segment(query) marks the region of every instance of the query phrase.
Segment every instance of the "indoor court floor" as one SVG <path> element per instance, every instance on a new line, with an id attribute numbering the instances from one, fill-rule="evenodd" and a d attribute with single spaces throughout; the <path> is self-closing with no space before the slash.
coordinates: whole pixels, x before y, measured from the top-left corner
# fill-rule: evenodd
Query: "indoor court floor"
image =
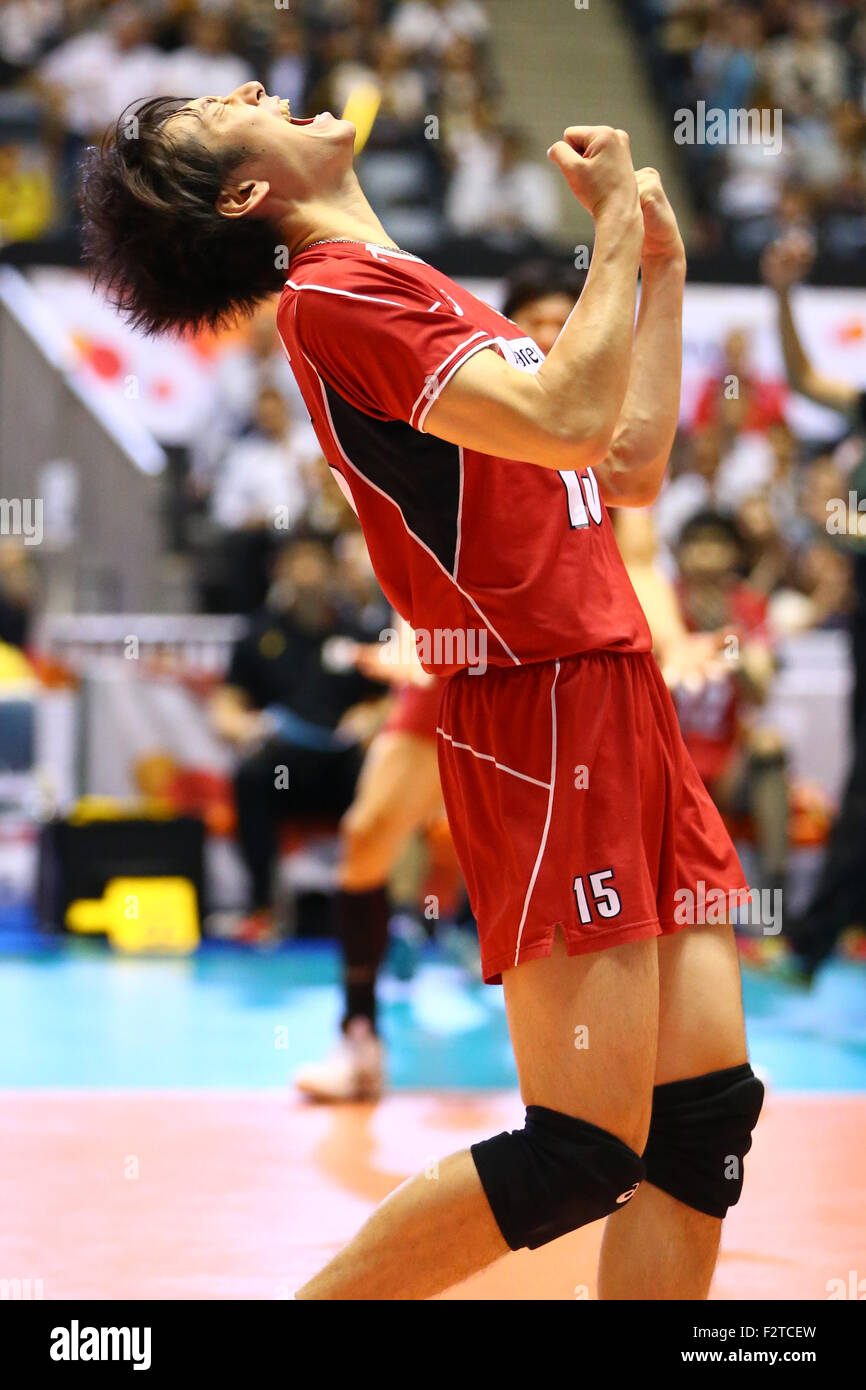
<path id="1" fill-rule="evenodd" d="M 0 1054 L 0 1199 L 4 1212 L 0 1277 L 39 1280 L 44 1299 L 285 1299 L 350 1236 L 376 1203 L 405 1176 L 420 1169 L 436 1181 L 436 1158 L 523 1120 L 506 1033 L 501 989 L 468 983 L 461 971 L 430 947 L 413 982 L 384 981 L 383 1026 L 389 1047 L 391 1090 L 380 1105 L 321 1107 L 296 1100 L 287 1079 L 297 1064 L 329 1048 L 339 1005 L 336 956 L 329 944 L 291 945 L 266 955 L 213 946 L 185 960 L 121 960 L 91 942 L 11 949 L 0 960 L 0 1011 L 6 1034 Z M 866 1145 L 866 966 L 841 961 L 830 966 L 809 995 L 745 974 L 745 995 L 753 1062 L 768 1084 L 768 1097 L 747 1167 L 745 1195 L 726 1223 L 714 1299 L 826 1299 L 830 1290 L 857 1286 L 866 1246 L 866 1172 L 852 1160 Z M 515 1254 L 445 1297 L 460 1299 L 592 1299 L 600 1222 L 538 1251 Z"/>

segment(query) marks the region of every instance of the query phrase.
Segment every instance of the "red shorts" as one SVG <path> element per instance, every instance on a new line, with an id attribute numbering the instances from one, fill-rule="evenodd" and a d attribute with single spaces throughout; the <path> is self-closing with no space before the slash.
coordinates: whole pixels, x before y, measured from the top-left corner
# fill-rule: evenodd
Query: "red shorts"
<path id="1" fill-rule="evenodd" d="M 405 732 L 436 741 L 439 709 L 442 695 L 443 679 L 435 678 L 431 685 L 407 684 L 401 687 L 394 705 L 384 725 L 384 730 Z"/>
<path id="2" fill-rule="evenodd" d="M 550 955 L 557 925 L 572 956 L 676 931 L 700 917 L 708 894 L 744 892 L 745 878 L 733 845 L 683 743 L 673 704 L 654 658 L 646 653 L 591 652 L 518 668 L 487 668 L 483 676 L 460 672 L 447 681 L 440 710 L 439 764 L 448 819 L 478 925 L 484 981 L 499 984 L 502 971 L 526 960 Z"/>

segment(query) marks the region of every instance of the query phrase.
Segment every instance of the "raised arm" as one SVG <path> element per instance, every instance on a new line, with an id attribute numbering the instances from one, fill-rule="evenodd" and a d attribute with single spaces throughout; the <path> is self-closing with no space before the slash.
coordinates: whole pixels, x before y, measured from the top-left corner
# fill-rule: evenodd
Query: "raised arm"
<path id="1" fill-rule="evenodd" d="M 676 219 L 654 168 L 640 169 L 636 175 L 644 222 L 644 237 L 641 264 L 642 292 L 626 396 L 607 457 L 595 468 L 603 501 L 614 506 L 642 506 L 653 502 L 661 486 L 677 426 L 681 386 L 682 346 L 682 308 L 686 268 L 685 252 Z"/>
<path id="2" fill-rule="evenodd" d="M 530 375 L 508 364 L 492 350 L 476 353 L 457 371 L 428 412 L 424 429 L 438 437 L 482 452 L 559 469 L 578 469 L 601 464 L 608 452 L 627 391 L 634 327 L 637 273 L 643 238 L 643 222 L 627 134 L 607 127 L 570 127 L 548 153 L 595 221 L 595 242 L 590 269 L 582 295 L 538 373 Z"/>
<path id="3" fill-rule="evenodd" d="M 814 255 L 808 240 L 799 234 L 792 234 L 767 247 L 762 259 L 762 270 L 765 281 L 776 292 L 780 336 L 788 381 L 793 390 L 826 407 L 845 413 L 851 413 L 858 404 L 860 393 L 853 385 L 840 380 L 822 376 L 815 369 L 804 348 L 794 321 L 790 299 L 790 289 L 807 273 Z"/>

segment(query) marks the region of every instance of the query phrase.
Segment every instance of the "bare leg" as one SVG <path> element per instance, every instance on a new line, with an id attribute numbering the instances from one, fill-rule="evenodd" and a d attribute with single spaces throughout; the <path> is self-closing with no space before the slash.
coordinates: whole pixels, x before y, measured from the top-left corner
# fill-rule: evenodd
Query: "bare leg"
<path id="1" fill-rule="evenodd" d="M 504 974 L 507 1010 L 524 1103 L 546 1105 L 609 1130 L 640 1152 L 648 1129 L 657 1031 L 658 991 L 655 941 L 642 941 L 590 955 L 567 958 L 563 943 L 557 938 L 550 958 L 528 962 Z M 465 1150 L 440 1163 L 437 1176 L 416 1176 L 402 1184 L 374 1213 L 351 1243 L 297 1294 L 298 1299 L 424 1299 L 453 1285 L 497 1259 L 508 1250 L 492 1215 L 470 1154 Z"/>
<path id="2" fill-rule="evenodd" d="M 341 863 L 339 873 L 341 888 L 351 892 L 360 892 L 383 885 L 410 837 L 442 805 L 436 746 L 433 740 L 400 731 L 384 731 L 376 736 L 370 746 L 359 779 L 354 801 L 342 821 Z"/>
<path id="3" fill-rule="evenodd" d="M 741 1064 L 748 1059 L 741 1001 L 738 960 L 732 927 L 692 927 L 658 941 L 660 1013 L 656 1085 Z M 717 1257 L 722 1221 L 690 1208 L 645 1182 L 623 1212 L 607 1222 L 601 1256 L 598 1291 L 603 1299 L 690 1300 L 707 1298 Z"/>
<path id="4" fill-rule="evenodd" d="M 399 1186 L 384 1200 L 349 1244 L 328 1265 L 296 1294 L 298 1300 L 422 1300 L 462 1280 L 498 1259 L 508 1248 L 493 1218 L 468 1149 L 445 1158 L 429 1175 L 417 1174 Z"/>

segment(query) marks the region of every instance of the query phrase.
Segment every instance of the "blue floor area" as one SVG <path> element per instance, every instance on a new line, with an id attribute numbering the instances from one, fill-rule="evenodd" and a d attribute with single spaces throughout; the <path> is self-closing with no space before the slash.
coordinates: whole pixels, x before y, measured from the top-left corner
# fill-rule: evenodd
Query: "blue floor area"
<path id="1" fill-rule="evenodd" d="M 281 1088 L 297 1063 L 320 1056 L 332 1044 L 340 1007 L 336 952 L 329 943 L 291 944 L 269 955 L 209 944 L 193 959 L 121 959 L 96 942 L 49 941 L 15 949 L 7 936 L 0 954 L 0 1087 L 193 1088 Z M 467 982 L 463 972 L 430 946 L 410 984 L 386 976 L 381 987 L 383 1030 L 388 1044 L 390 1081 L 394 1088 L 455 1090 L 510 1087 L 515 1084 L 501 989 Z M 866 1091 L 866 966 L 839 961 L 829 966 L 808 995 L 747 973 L 744 990 L 753 1061 L 779 1090 Z"/>

